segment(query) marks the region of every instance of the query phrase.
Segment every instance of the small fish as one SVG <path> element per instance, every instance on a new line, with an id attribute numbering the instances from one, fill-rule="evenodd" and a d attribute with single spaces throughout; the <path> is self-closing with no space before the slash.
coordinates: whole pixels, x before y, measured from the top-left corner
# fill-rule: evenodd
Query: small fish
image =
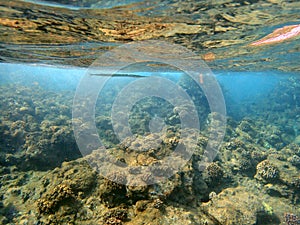
<path id="1" fill-rule="evenodd" d="M 105 74 L 101 73 L 97 74 L 98 73 L 89 74 L 92 76 L 96 76 L 109 77 L 129 77 L 138 78 L 147 77 L 147 76 L 135 74 L 127 74 L 123 73 L 125 74 L 120 73 L 114 74 Z"/>
<path id="2" fill-rule="evenodd" d="M 300 24 L 296 24 L 298 25 L 291 25 L 282 27 L 275 30 L 270 34 L 261 39 L 250 44 L 250 46 L 258 46 L 262 45 L 273 44 L 284 41 L 286 40 L 297 36 L 300 35 Z"/>
<path id="3" fill-rule="evenodd" d="M 204 82 L 203 78 L 203 74 L 201 72 L 199 75 L 199 80 L 200 84 L 203 84 Z"/>

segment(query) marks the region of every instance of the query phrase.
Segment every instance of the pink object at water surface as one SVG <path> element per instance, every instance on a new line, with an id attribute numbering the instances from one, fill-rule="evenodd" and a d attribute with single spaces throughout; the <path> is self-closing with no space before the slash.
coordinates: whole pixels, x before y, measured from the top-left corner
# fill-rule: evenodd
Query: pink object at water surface
<path id="1" fill-rule="evenodd" d="M 252 46 L 258 46 L 262 45 L 278 43 L 297 36 L 300 35 L 300 24 L 296 24 L 298 25 L 291 25 L 282 27 L 277 29 L 270 34 L 259 40 L 250 44 Z"/>

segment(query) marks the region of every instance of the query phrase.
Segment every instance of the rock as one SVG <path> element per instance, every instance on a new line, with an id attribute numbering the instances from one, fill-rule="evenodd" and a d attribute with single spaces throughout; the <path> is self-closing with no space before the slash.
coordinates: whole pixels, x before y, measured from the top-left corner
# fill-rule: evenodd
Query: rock
<path id="1" fill-rule="evenodd" d="M 209 202 L 203 205 L 203 206 L 212 217 L 218 222 L 214 224 L 248 224 L 255 225 L 257 217 L 256 216 L 256 211 L 258 210 L 257 197 L 249 192 L 245 189 L 241 187 L 237 188 L 230 188 L 224 190 L 215 197 Z"/>

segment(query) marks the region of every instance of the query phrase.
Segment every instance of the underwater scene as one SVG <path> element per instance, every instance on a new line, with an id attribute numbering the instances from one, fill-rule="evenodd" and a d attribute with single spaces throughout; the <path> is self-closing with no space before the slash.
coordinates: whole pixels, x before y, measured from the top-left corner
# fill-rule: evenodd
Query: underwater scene
<path id="1" fill-rule="evenodd" d="M 277 0 L 218 0 L 214 1 L 192 0 L 123 0 L 0 0 L 0 224 L 7 225 L 175 225 L 300 225 L 300 2 Z"/>

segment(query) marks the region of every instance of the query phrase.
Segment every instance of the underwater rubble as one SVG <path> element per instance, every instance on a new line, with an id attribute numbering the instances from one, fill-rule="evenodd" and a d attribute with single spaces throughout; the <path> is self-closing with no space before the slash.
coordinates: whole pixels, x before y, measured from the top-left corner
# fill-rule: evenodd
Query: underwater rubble
<path id="1" fill-rule="evenodd" d="M 215 160 L 202 169 L 201 160 L 208 141 L 207 130 L 201 130 L 197 138 L 197 146 L 192 157 L 184 166 L 181 171 L 161 182 L 148 185 L 152 180 L 151 174 L 145 174 L 133 169 L 128 172 L 135 175 L 136 181 L 128 181 L 126 175 L 112 171 L 108 179 L 102 176 L 94 169 L 102 156 L 100 149 L 94 149 L 89 155 L 82 157 L 76 146 L 71 124 L 71 103 L 73 92 L 59 92 L 44 90 L 36 84 L 32 87 L 17 85 L 0 85 L 1 92 L 0 145 L 0 177 L 0 224 L 84 224 L 127 225 L 190 224 L 210 225 L 221 224 L 251 224 L 255 225 L 298 224 L 300 197 L 300 158 L 299 127 L 295 127 L 295 123 L 286 123 L 299 107 L 299 78 L 295 77 L 281 82 L 260 107 L 253 106 L 258 113 L 237 120 L 229 116 L 224 141 Z M 166 155 L 170 154 L 180 141 L 176 127 L 177 119 L 174 124 L 170 123 L 166 132 L 150 133 L 145 129 L 145 124 L 141 123 L 141 128 L 136 130 L 136 134 L 120 144 L 111 139 L 111 133 L 99 131 L 100 137 L 107 140 L 107 151 L 116 157 L 116 161 L 126 162 L 129 166 L 142 165 L 153 165 Z M 274 99 L 281 100 L 283 88 L 287 94 L 291 91 L 297 97 L 282 101 L 280 106 L 273 105 Z M 96 120 L 101 129 L 109 131 L 112 127 L 104 115 Z M 145 99 L 145 112 L 150 114 L 151 109 L 150 105 L 156 103 L 157 99 Z M 157 167 L 156 175 L 163 176 L 169 168 Z M 132 123 L 137 124 L 134 120 L 139 119 L 138 112 L 133 110 Z M 123 185 L 136 182 L 144 185 Z M 209 116 L 206 110 L 202 110 L 203 115 Z M 282 118 L 274 123 L 274 118 Z M 140 151 L 131 151 L 137 147 Z M 90 162 L 96 163 L 92 168 Z M 266 110 L 267 106 L 273 110 Z M 165 113 L 169 106 L 166 105 Z"/>

